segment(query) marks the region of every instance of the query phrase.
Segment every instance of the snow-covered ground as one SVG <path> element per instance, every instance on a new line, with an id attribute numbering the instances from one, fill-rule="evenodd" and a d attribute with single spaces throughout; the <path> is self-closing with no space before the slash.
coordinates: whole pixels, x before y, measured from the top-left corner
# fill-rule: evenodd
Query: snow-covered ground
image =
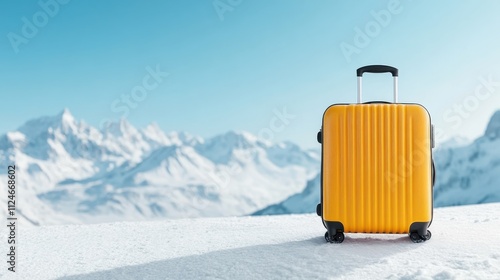
<path id="1" fill-rule="evenodd" d="M 2 279 L 49 279 L 63 277 L 71 279 L 296 279 L 300 278 L 319 279 L 333 278 L 348 279 L 500 279 L 500 203 L 435 209 L 433 223 L 430 229 L 433 234 L 432 239 L 424 243 L 414 244 L 404 235 L 347 234 L 343 244 L 327 244 L 323 237 L 325 231 L 319 217 L 311 214 L 228 218 L 208 218 L 84 225 L 44 226 L 19 229 L 18 264 L 16 273 L 7 272 L 6 268 L 0 270 Z M 1 236 L 6 236 L 6 230 L 2 227 Z"/>

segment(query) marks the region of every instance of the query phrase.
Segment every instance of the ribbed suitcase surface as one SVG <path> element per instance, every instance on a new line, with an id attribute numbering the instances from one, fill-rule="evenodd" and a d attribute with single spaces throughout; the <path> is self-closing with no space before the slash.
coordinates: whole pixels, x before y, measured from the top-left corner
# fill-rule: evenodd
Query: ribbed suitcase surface
<path id="1" fill-rule="evenodd" d="M 322 191 L 323 201 L 322 206 L 323 220 L 341 222 L 344 227 L 344 232 L 392 233 L 408 233 L 410 225 L 415 222 L 428 222 L 432 220 L 431 151 L 431 130 L 430 117 L 425 108 L 417 104 L 376 104 L 367 104 L 332 105 L 326 110 L 323 120 L 323 166 Z"/>

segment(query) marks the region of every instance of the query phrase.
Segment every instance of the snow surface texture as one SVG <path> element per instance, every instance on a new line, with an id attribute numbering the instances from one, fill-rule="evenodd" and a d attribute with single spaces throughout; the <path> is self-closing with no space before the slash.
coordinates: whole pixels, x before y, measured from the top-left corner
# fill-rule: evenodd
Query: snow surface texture
<path id="1" fill-rule="evenodd" d="M 492 117 L 483 136 L 468 144 L 461 139 L 451 140 L 446 144 L 435 149 L 433 156 L 436 166 L 436 182 L 434 188 L 434 206 L 438 207 L 496 202 L 500 201 L 500 153 L 500 110 Z M 306 188 L 301 192 L 293 195 L 279 203 L 268 206 L 254 213 L 256 215 L 268 215 L 294 213 L 309 213 L 314 212 L 320 199 L 320 177 L 318 176 L 307 183 Z"/>
<path id="2" fill-rule="evenodd" d="M 347 234 L 343 244 L 327 244 L 323 237 L 325 230 L 319 217 L 310 214 L 272 216 L 187 219 L 141 222 L 127 222 L 108 224 L 51 226 L 19 228 L 18 271 L 14 274 L 1 268 L 2 279 L 52 279 L 62 277 L 69 279 L 295 279 L 303 278 L 320 279 L 500 279 L 500 240 L 498 236 L 500 203 L 434 209 L 434 222 L 431 226 L 432 238 L 427 242 L 418 244 L 412 243 L 407 235 Z M 3 226 L 0 235 L 7 236 Z"/>
<path id="3" fill-rule="evenodd" d="M 260 140 L 246 132 L 230 132 L 207 139 L 176 132 L 165 134 L 155 123 L 138 130 L 124 119 L 98 130 L 82 121 L 77 121 L 67 109 L 55 116 L 38 118 L 27 122 L 17 130 L 0 136 L 0 181 L 6 182 L 7 165 L 15 163 L 17 171 L 18 203 L 17 211 L 22 225 L 36 225 L 146 220 L 174 218 L 245 215 L 281 201 L 290 195 L 301 191 L 309 179 L 317 175 L 319 163 L 318 152 L 303 150 L 289 142 L 275 144 Z M 6 207 L 5 195 L 0 197 L 0 217 L 6 217 Z"/>

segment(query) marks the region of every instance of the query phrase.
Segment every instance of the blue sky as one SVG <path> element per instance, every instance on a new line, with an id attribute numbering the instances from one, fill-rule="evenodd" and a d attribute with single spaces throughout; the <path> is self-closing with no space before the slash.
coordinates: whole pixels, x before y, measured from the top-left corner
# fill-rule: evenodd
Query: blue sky
<path id="1" fill-rule="evenodd" d="M 181 130 L 206 137 L 232 130 L 245 130 L 276 141 L 290 140 L 308 148 L 317 147 L 314 136 L 320 127 L 323 111 L 332 103 L 355 102 L 356 85 L 355 68 L 370 64 L 388 64 L 400 68 L 400 101 L 421 103 L 430 111 L 434 122 L 442 131 L 442 139 L 457 135 L 476 137 L 482 133 L 490 116 L 500 105 L 500 40 L 498 36 L 500 1 L 347 1 L 265 0 L 103 1 L 43 1 L 1 1 L 0 9 L 0 88 L 3 104 L 0 114 L 0 133 L 13 130 L 30 118 L 56 114 L 66 107 L 78 118 L 98 127 L 104 121 L 125 117 L 134 125 L 141 127 L 153 121 L 166 131 Z M 364 100 L 390 100 L 392 96 L 390 75 L 367 75 L 364 81 Z M 284 108 L 290 117 L 281 123 Z M 347 55 L 346 48 L 354 52 Z"/>

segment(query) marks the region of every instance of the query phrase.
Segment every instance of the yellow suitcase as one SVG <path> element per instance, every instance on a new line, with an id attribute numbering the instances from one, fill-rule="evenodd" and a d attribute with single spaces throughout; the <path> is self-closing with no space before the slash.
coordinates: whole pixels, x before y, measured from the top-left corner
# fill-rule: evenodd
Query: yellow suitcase
<path id="1" fill-rule="evenodd" d="M 433 129 L 429 113 L 422 105 L 397 103 L 398 92 L 397 88 L 398 68 L 382 65 L 371 65 L 357 69 L 358 85 L 358 104 L 334 104 L 327 108 L 323 116 L 322 128 L 318 134 L 318 140 L 322 145 L 321 188 L 321 202 L 317 208 L 317 212 L 321 217 L 326 228 L 325 239 L 332 243 L 341 243 L 344 239 L 344 233 L 387 233 L 408 234 L 413 242 L 421 242 L 430 239 L 431 234 L 428 228 L 432 220 L 433 210 L 433 188 L 435 172 L 432 158 L 433 138 Z M 361 103 L 362 76 L 364 72 L 377 73 L 391 72 L 394 79 L 394 103 L 384 102 L 373 102 Z"/>

